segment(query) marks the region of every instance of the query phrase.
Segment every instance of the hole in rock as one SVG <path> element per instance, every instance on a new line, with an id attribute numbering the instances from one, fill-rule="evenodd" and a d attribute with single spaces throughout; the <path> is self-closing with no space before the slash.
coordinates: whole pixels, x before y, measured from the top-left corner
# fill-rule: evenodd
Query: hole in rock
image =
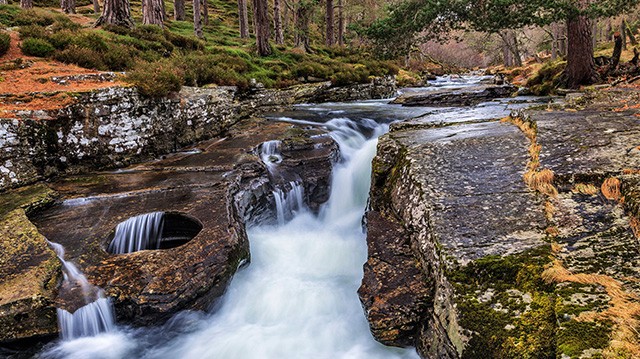
<path id="1" fill-rule="evenodd" d="M 129 218 L 128 220 L 120 223 L 112 233 L 107 250 L 107 252 L 114 254 L 119 254 L 130 253 L 142 250 L 168 249 L 178 247 L 192 240 L 202 229 L 201 223 L 196 219 L 183 213 L 171 212 L 153 212 Z"/>

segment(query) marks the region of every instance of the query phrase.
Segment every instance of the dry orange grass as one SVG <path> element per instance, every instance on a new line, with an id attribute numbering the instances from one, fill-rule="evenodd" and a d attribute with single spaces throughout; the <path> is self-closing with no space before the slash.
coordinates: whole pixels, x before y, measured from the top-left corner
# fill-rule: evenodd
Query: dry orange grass
<path id="1" fill-rule="evenodd" d="M 554 173 L 550 170 L 544 169 L 540 171 L 530 170 L 524 174 L 524 178 L 525 182 L 532 188 L 544 194 L 554 197 L 558 196 L 558 192 L 553 184 L 554 178 Z"/>
<path id="2" fill-rule="evenodd" d="M 606 198 L 610 200 L 619 200 L 621 197 L 620 187 L 621 183 L 619 179 L 615 178 L 607 178 L 603 183 L 601 187 L 601 191 Z"/>
<path id="3" fill-rule="evenodd" d="M 598 189 L 594 185 L 590 184 L 577 183 L 571 191 L 574 193 L 579 193 L 589 195 L 593 195 L 597 193 L 598 193 Z"/>
<path id="4" fill-rule="evenodd" d="M 640 358 L 640 337 L 637 329 L 640 325 L 640 304 L 638 296 L 626 292 L 620 282 L 606 275 L 588 274 L 574 274 L 564 268 L 559 260 L 555 260 L 552 265 L 543 272 L 542 277 L 546 280 L 553 283 L 570 282 L 603 286 L 610 297 L 610 307 L 601 313 L 591 312 L 583 312 L 575 319 L 579 321 L 610 320 L 614 323 L 611 340 L 609 346 L 603 353 L 605 358 L 618 358 L 621 353 L 630 354 L 632 358 Z"/>
<path id="5" fill-rule="evenodd" d="M 545 215 L 547 219 L 547 220 L 551 221 L 556 211 L 556 209 L 554 205 L 551 201 L 547 200 L 545 203 Z"/>

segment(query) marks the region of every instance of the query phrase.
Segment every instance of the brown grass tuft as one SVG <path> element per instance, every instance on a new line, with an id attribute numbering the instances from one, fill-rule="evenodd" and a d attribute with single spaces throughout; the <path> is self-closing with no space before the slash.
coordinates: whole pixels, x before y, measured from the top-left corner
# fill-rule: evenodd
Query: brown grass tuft
<path id="1" fill-rule="evenodd" d="M 577 183 L 571 191 L 574 193 L 579 193 L 587 195 L 593 195 L 597 193 L 598 191 L 597 187 L 591 184 L 589 184 Z"/>
<path id="2" fill-rule="evenodd" d="M 544 169 L 540 171 L 535 171 L 531 170 L 524 174 L 524 178 L 525 182 L 532 188 L 544 194 L 554 197 L 558 195 L 558 191 L 553 185 L 554 177 L 554 173 L 550 170 Z"/>
<path id="3" fill-rule="evenodd" d="M 607 178 L 603 183 L 601 187 L 601 191 L 606 198 L 610 200 L 618 200 L 621 198 L 620 187 L 621 183 L 619 179 L 611 177 L 613 178 Z"/>

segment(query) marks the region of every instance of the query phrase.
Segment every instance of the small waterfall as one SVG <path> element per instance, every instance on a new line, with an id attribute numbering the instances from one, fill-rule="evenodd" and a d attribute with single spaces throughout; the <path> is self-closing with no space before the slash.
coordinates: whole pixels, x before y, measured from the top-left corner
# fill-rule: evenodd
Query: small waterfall
<path id="1" fill-rule="evenodd" d="M 281 146 L 281 142 L 276 140 L 272 141 L 268 141 L 264 142 L 261 146 L 261 158 L 263 162 L 267 167 L 269 171 L 269 173 L 273 173 L 277 164 L 281 162 L 282 158 L 280 150 Z"/>
<path id="2" fill-rule="evenodd" d="M 164 212 L 154 212 L 133 217 L 119 224 L 116 228 L 114 238 L 107 250 L 109 253 L 118 254 L 130 253 L 147 249 L 159 249 L 161 242 L 164 223 Z"/>
<path id="3" fill-rule="evenodd" d="M 294 217 L 296 213 L 306 208 L 304 201 L 304 188 L 302 184 L 295 182 L 289 182 L 288 185 L 291 189 L 283 190 L 277 187 L 273 193 L 276 205 L 277 216 L 278 224 L 281 225 L 290 220 Z"/>
<path id="4" fill-rule="evenodd" d="M 72 313 L 64 309 L 57 308 L 57 315 L 62 339 L 69 340 L 87 336 L 94 336 L 100 333 L 111 331 L 115 325 L 113 310 L 109 299 L 104 296 L 104 292 L 99 288 L 91 284 L 72 262 L 68 262 L 64 260 L 65 251 L 63 246 L 57 243 L 49 242 L 54 251 L 62 262 L 64 275 L 64 280 L 60 294 L 62 298 L 65 295 L 74 297 L 65 299 L 77 306 L 82 305 Z M 81 295 L 75 295 L 79 289 Z"/>

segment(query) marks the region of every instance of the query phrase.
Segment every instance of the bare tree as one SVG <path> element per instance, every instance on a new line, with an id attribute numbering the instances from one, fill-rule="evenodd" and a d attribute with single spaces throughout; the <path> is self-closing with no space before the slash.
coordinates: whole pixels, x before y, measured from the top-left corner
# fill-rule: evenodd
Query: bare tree
<path id="1" fill-rule="evenodd" d="M 208 5 L 208 1 L 206 0 L 202 0 L 202 6 L 204 19 L 203 24 L 206 26 L 210 25 L 209 24 L 209 16 Z"/>
<path id="2" fill-rule="evenodd" d="M 273 52 L 268 40 L 270 31 L 269 32 L 268 0 L 253 0 L 252 4 L 253 6 L 253 12 L 254 18 L 257 50 L 258 56 L 268 56 Z"/>
<path id="3" fill-rule="evenodd" d="M 238 0 L 239 25 L 240 35 L 241 38 L 245 39 L 249 38 L 249 26 L 248 19 L 247 0 Z"/>
<path id="4" fill-rule="evenodd" d="M 185 4 L 185 0 L 174 0 L 174 19 L 177 21 L 185 21 L 186 17 Z"/>
<path id="5" fill-rule="evenodd" d="M 98 0 L 93 0 L 93 5 L 94 13 L 100 13 L 101 11 L 100 5 Z"/>
<path id="6" fill-rule="evenodd" d="M 164 7 L 163 0 L 142 0 L 143 24 L 146 25 L 156 25 L 163 28 L 164 14 Z"/>
<path id="7" fill-rule="evenodd" d="M 129 0 L 104 0 L 103 9 L 101 16 L 96 21 L 93 26 L 96 27 L 103 24 L 110 24 L 128 27 L 131 28 L 135 27 L 131 14 L 130 5 Z"/>
<path id="8" fill-rule="evenodd" d="M 559 28 L 557 22 L 553 22 L 552 27 L 552 43 L 551 56 L 551 60 L 554 61 L 557 59 L 558 47 Z"/>
<path id="9" fill-rule="evenodd" d="M 338 5 L 338 45 L 342 47 L 343 45 L 344 47 L 344 12 L 343 14 L 344 6 L 344 0 L 339 0 Z"/>
<path id="10" fill-rule="evenodd" d="M 201 3 L 200 0 L 193 0 L 193 5 L 194 27 L 194 35 L 200 39 L 203 35 L 202 23 L 201 16 L 201 11 L 200 7 Z"/>
<path id="11" fill-rule="evenodd" d="M 75 14 L 76 12 L 76 7 L 75 0 L 60 0 L 62 12 L 68 14 Z"/>
<path id="12" fill-rule="evenodd" d="M 334 16 L 334 11 L 333 0 L 326 0 L 326 37 L 325 42 L 326 46 L 334 46 L 335 44 Z"/>
<path id="13" fill-rule="evenodd" d="M 274 0 L 274 21 L 275 43 L 278 44 L 284 44 L 284 37 L 282 19 L 282 14 L 281 16 L 282 9 L 281 0 Z"/>
<path id="14" fill-rule="evenodd" d="M 31 0 L 21 0 L 20 3 L 21 8 L 25 9 L 29 9 L 33 8 L 33 1 Z"/>

